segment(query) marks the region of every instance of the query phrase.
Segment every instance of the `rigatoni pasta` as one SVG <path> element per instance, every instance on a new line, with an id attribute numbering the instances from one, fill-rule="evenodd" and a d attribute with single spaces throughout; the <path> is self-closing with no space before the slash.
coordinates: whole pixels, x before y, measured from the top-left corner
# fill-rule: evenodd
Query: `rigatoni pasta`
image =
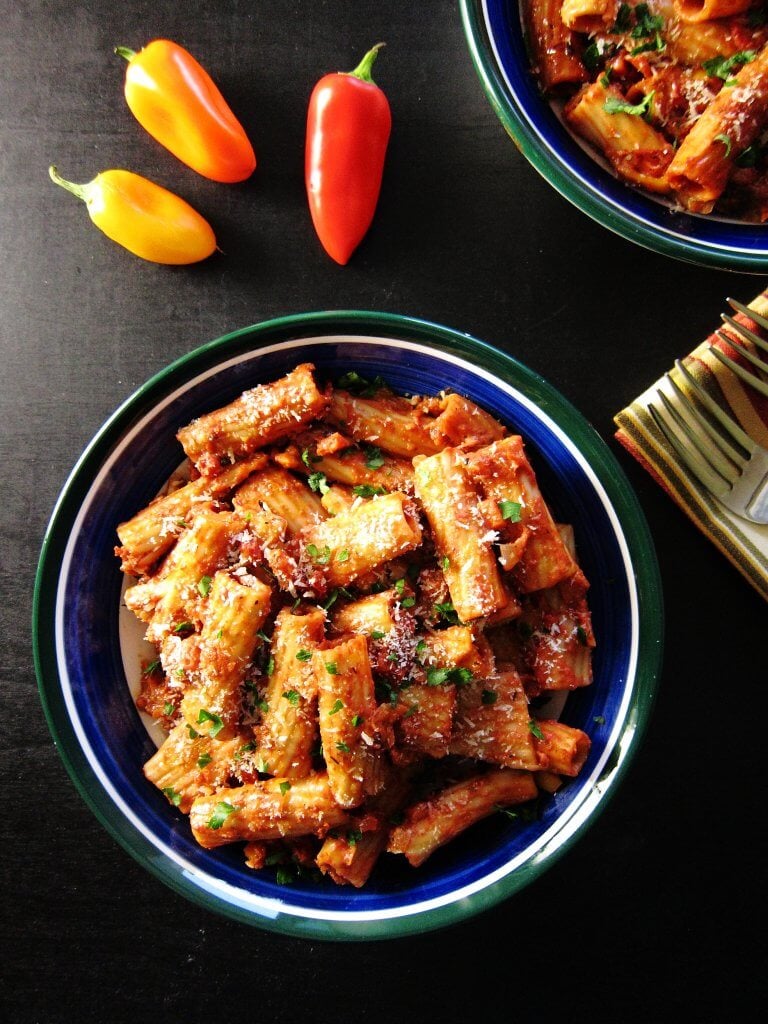
<path id="1" fill-rule="evenodd" d="M 534 70 L 543 88 L 561 106 L 565 124 L 594 147 L 611 165 L 620 178 L 653 193 L 667 196 L 690 213 L 718 213 L 751 221 L 768 221 L 768 28 L 763 4 L 757 0 L 650 0 L 638 3 L 598 0 L 527 0 L 524 17 L 534 56 Z"/>
<path id="2" fill-rule="evenodd" d="M 588 685 L 595 642 L 572 530 L 552 519 L 521 439 L 467 398 L 451 393 L 409 399 L 351 372 L 343 382 L 320 382 L 308 363 L 280 380 L 253 388 L 226 407 L 206 414 L 178 432 L 189 456 L 191 476 L 119 527 L 117 554 L 131 579 L 124 600 L 144 624 L 158 658 L 144 668 L 137 705 L 167 728 L 167 738 L 143 768 L 146 776 L 190 822 L 194 837 L 205 849 L 242 842 L 244 863 L 254 871 L 279 866 L 278 879 L 311 869 L 337 883 L 362 887 L 387 851 L 417 865 L 476 821 L 511 805 L 544 798 L 580 771 L 591 749 L 588 734 L 536 711 L 539 696 Z"/>

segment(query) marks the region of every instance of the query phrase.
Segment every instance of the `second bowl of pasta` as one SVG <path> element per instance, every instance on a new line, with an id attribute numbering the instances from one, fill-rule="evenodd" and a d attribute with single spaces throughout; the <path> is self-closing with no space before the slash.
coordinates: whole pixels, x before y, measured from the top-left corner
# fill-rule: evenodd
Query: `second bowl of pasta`
<path id="1" fill-rule="evenodd" d="M 519 6 L 503 0 L 461 0 L 464 25 L 475 67 L 497 115 L 524 155 L 562 195 L 611 231 L 656 251 L 699 264 L 741 271 L 764 272 L 768 265 L 768 148 L 764 140 L 768 126 L 768 31 L 763 4 L 754 0 L 651 0 L 637 4 L 608 0 L 523 0 Z"/>

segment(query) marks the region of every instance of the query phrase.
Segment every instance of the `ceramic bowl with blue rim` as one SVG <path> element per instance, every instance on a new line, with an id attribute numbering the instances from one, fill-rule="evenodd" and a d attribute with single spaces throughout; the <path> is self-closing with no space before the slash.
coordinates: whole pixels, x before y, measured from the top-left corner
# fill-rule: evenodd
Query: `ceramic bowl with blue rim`
<path id="1" fill-rule="evenodd" d="M 62 490 L 44 541 L 36 582 L 33 625 L 38 682 L 50 729 L 73 781 L 106 829 L 145 867 L 178 892 L 208 908 L 262 928 L 314 939 L 357 940 L 388 938 L 442 927 L 489 908 L 523 888 L 559 859 L 594 820 L 617 787 L 634 754 L 650 714 L 661 658 L 662 610 L 658 570 L 647 526 L 631 489 L 610 451 L 578 412 L 546 382 L 512 358 L 471 337 L 428 322 L 387 314 L 348 311 L 297 315 L 269 321 L 220 338 L 179 359 L 146 383 L 113 414 L 84 452 Z M 523 437 L 543 491 L 558 520 L 574 525 L 580 563 L 591 583 L 590 602 L 597 641 L 593 686 L 568 695 L 560 718 L 592 736 L 591 753 L 580 775 L 544 801 L 538 819 L 513 821 L 501 814 L 492 815 L 435 853 L 420 869 L 412 869 L 402 857 L 384 854 L 367 886 L 357 891 L 326 880 L 280 885 L 273 870 L 254 872 L 244 866 L 240 844 L 207 852 L 195 843 L 187 821 L 141 773 L 157 745 L 135 708 L 128 682 L 137 671 L 135 641 L 121 614 L 122 575 L 114 553 L 116 525 L 132 516 L 157 493 L 182 460 L 175 432 L 195 417 L 228 403 L 249 387 L 275 380 L 306 360 L 315 363 L 320 379 L 335 379 L 352 368 L 368 379 L 381 375 L 396 392 L 428 394 L 452 388 L 481 405 Z"/>
<path id="2" fill-rule="evenodd" d="M 768 226 L 686 213 L 619 180 L 610 168 L 572 135 L 559 116 L 556 106 L 544 97 L 531 70 L 531 62 L 526 50 L 519 0 L 460 0 L 463 24 L 473 62 L 492 107 L 520 151 L 558 192 L 597 222 L 621 236 L 657 252 L 697 264 L 744 272 L 765 273 L 768 269 Z"/>

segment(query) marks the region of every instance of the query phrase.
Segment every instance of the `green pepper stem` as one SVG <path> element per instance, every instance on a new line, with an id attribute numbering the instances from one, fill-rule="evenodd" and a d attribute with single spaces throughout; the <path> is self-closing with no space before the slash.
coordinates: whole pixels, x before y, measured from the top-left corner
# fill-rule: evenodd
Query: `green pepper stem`
<path id="1" fill-rule="evenodd" d="M 349 76 L 356 77 L 363 81 L 371 84 L 375 84 L 371 76 L 371 70 L 379 51 L 385 44 L 382 42 L 377 44 L 367 52 L 357 67 L 352 71 L 347 73 Z"/>
<path id="2" fill-rule="evenodd" d="M 89 193 L 88 191 L 89 187 L 87 184 L 83 185 L 71 182 L 63 178 L 59 175 L 56 167 L 52 164 L 49 168 L 49 175 L 54 182 L 67 190 L 85 202 L 88 202 Z"/>
<path id="3" fill-rule="evenodd" d="M 130 62 L 136 56 L 136 52 L 132 49 L 126 47 L 120 46 L 116 46 L 114 49 L 115 54 L 125 59 Z"/>

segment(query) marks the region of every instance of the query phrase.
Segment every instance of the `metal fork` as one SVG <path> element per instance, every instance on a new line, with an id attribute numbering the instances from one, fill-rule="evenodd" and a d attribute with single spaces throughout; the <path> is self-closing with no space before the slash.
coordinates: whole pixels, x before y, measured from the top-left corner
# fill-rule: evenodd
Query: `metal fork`
<path id="1" fill-rule="evenodd" d="M 737 376 L 764 396 L 768 397 L 768 384 L 756 375 L 737 363 L 716 347 L 710 346 L 713 354 Z M 768 353 L 768 342 L 753 331 L 740 323 L 728 314 L 721 314 L 721 318 L 732 330 L 751 343 L 760 351 Z M 739 353 L 748 362 L 764 373 L 768 374 L 768 364 L 723 331 L 718 329 L 717 335 Z M 727 302 L 735 310 L 745 315 L 762 328 L 768 330 L 768 320 L 734 299 L 728 297 Z"/>
<path id="2" fill-rule="evenodd" d="M 679 456 L 682 462 L 699 482 L 728 509 L 738 516 L 755 523 L 768 524 L 768 450 L 755 443 L 697 382 L 680 360 L 675 360 L 676 369 L 696 397 L 695 403 L 668 373 L 664 376 L 668 389 L 657 389 L 660 407 L 649 401 L 648 409 L 659 429 Z"/>

